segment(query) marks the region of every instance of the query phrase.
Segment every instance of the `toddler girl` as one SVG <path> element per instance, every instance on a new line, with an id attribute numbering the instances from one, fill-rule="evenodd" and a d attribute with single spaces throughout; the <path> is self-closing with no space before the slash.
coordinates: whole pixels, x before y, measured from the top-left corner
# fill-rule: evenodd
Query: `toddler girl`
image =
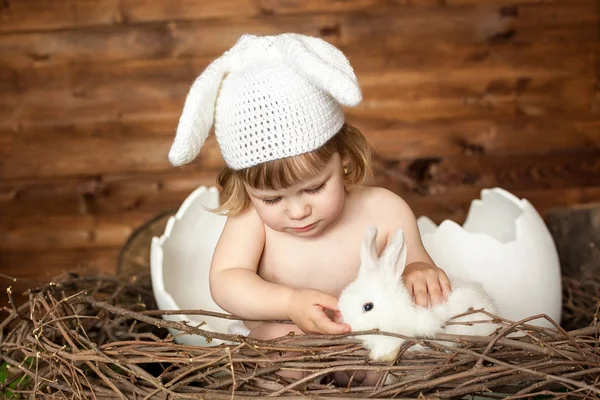
<path id="1" fill-rule="evenodd" d="M 364 185 L 371 170 L 371 152 L 366 140 L 358 130 L 345 122 L 342 106 L 354 106 L 360 103 L 362 96 L 353 70 L 345 56 L 335 47 L 320 39 L 296 34 L 260 37 L 245 35 L 228 51 L 209 65 L 193 84 L 186 101 L 169 158 L 175 166 L 191 162 L 198 154 L 214 122 L 215 132 L 226 166 L 217 180 L 222 190 L 220 211 L 229 216 L 214 253 L 210 273 L 211 295 L 217 304 L 230 313 L 255 322 L 246 322 L 253 338 L 270 339 L 293 332 L 336 334 L 347 332 L 351 329 L 336 317 L 337 299 L 342 289 L 356 277 L 360 261 L 360 245 L 368 225 L 378 226 L 377 244 L 380 252 L 398 227 L 404 229 L 409 258 L 402 277 L 418 305 L 425 306 L 434 305 L 445 299 L 451 290 L 447 275 L 434 264 L 422 245 L 415 218 L 409 206 L 397 195 L 385 189 Z M 268 320 L 291 320 L 293 324 L 273 323 Z"/>

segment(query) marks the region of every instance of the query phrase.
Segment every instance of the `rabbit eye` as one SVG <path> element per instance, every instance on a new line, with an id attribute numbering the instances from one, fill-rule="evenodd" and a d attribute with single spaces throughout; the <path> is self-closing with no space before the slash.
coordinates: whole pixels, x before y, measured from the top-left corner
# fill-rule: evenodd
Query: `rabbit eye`
<path id="1" fill-rule="evenodd" d="M 363 305 L 363 311 L 366 312 L 370 311 L 372 310 L 374 306 L 372 302 L 368 302 Z"/>

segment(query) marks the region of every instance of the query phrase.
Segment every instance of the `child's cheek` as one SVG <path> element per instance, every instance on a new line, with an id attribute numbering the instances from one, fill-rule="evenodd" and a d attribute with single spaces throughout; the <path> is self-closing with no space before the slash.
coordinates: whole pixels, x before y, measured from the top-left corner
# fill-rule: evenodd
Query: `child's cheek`
<path id="1" fill-rule="evenodd" d="M 344 194 L 343 190 L 337 190 L 337 187 L 334 192 L 329 195 L 326 201 L 325 209 L 328 215 L 326 216 L 330 219 L 334 219 L 340 212 L 343 207 L 344 201 Z"/>
<path id="2" fill-rule="evenodd" d="M 281 230 L 284 226 L 285 222 L 284 220 L 284 216 L 281 212 L 277 212 L 277 207 L 273 207 L 273 209 L 269 209 L 265 210 L 264 216 L 263 220 L 267 225 L 276 230 Z"/>

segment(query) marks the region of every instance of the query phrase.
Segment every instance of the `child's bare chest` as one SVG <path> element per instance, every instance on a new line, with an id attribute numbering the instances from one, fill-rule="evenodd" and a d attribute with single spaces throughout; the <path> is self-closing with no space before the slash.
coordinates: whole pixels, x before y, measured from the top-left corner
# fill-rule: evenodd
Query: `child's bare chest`
<path id="1" fill-rule="evenodd" d="M 261 277 L 270 282 L 282 284 L 297 289 L 316 289 L 337 297 L 345 286 L 355 279 L 360 263 L 360 246 L 363 236 L 364 229 L 346 229 L 338 234 L 333 234 L 325 240 L 312 242 L 299 240 L 285 235 L 273 235 L 267 239 L 258 272 Z"/>
<path id="2" fill-rule="evenodd" d="M 259 274 L 264 280 L 285 285 L 297 289 L 316 289 L 337 296 L 345 286 L 355 278 L 357 273 L 360 262 L 358 248 L 354 249 L 348 248 L 342 244 L 333 244 L 324 251 L 310 246 L 277 246 L 277 243 L 270 243 L 278 249 L 271 251 L 267 248 L 263 255 L 259 268 Z"/>

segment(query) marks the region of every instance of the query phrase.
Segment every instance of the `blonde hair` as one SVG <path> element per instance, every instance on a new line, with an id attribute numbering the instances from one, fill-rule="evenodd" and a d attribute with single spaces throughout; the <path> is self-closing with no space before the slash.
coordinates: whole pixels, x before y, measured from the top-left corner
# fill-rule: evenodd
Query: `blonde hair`
<path id="1" fill-rule="evenodd" d="M 270 161 L 240 170 L 234 170 L 226 166 L 220 173 L 217 179 L 217 183 L 221 191 L 220 201 L 221 205 L 212 211 L 222 214 L 233 215 L 241 213 L 249 206 L 251 201 L 244 184 L 260 190 L 276 190 L 289 187 L 313 177 L 323 170 L 333 155 L 337 153 L 348 163 L 344 165 L 344 178 L 347 190 L 365 184 L 372 176 L 372 165 L 373 151 L 371 146 L 359 130 L 348 124 L 344 124 L 337 134 L 317 150 L 296 156 Z"/>

